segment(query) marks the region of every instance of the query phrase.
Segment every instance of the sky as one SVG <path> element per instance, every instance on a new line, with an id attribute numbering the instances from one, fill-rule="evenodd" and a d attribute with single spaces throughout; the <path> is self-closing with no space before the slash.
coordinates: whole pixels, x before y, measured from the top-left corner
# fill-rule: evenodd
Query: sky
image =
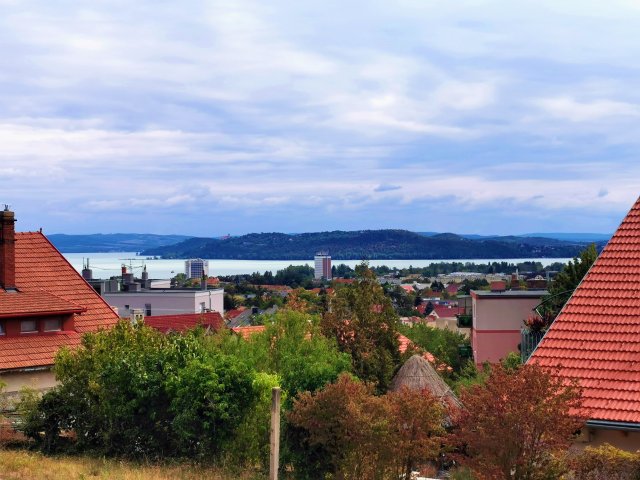
<path id="1" fill-rule="evenodd" d="M 640 193 L 640 0 L 579 1 L 357 0 L 102 1 L 0 0 L 0 201 L 15 210 L 19 232 L 43 227 L 46 233 L 148 232 L 209 236 L 255 232 L 300 232 L 389 228 L 480 234 L 513 234 L 533 232 L 613 232 Z"/>

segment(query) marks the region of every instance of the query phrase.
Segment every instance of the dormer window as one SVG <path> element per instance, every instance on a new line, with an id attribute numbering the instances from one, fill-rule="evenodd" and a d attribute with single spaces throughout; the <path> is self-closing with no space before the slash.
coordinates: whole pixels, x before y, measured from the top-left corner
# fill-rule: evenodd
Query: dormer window
<path id="1" fill-rule="evenodd" d="M 43 331 L 46 332 L 61 331 L 62 329 L 62 324 L 61 319 L 57 318 L 58 319 L 50 319 L 44 320 Z"/>
<path id="2" fill-rule="evenodd" d="M 35 320 L 22 320 L 20 324 L 20 332 L 23 333 L 28 333 L 37 332 L 38 330 L 37 325 L 37 321 Z"/>

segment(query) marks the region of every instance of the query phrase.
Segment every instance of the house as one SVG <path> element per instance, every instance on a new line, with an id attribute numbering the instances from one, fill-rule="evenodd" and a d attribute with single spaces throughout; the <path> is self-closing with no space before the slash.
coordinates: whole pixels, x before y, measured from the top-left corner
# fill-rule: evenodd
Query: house
<path id="1" fill-rule="evenodd" d="M 476 364 L 480 365 L 485 362 L 495 363 L 511 352 L 517 352 L 521 339 L 521 331 L 524 321 L 547 294 L 547 290 L 519 290 L 493 291 L 471 290 L 472 306 L 472 316 L 471 343 Z"/>
<path id="2" fill-rule="evenodd" d="M 195 328 L 201 326 L 207 330 L 213 331 L 217 331 L 225 326 L 224 320 L 219 312 L 207 312 L 198 314 L 186 314 L 166 315 L 150 316 L 144 318 L 144 324 L 163 333 L 176 332 L 184 332 Z"/>
<path id="3" fill-rule="evenodd" d="M 182 313 L 198 314 L 209 311 L 223 313 L 223 298 L 224 290 L 220 288 L 216 289 L 180 289 L 176 288 L 168 289 L 138 288 L 126 291 L 106 292 L 101 295 L 108 304 L 116 308 L 122 317 L 129 317 L 134 308 L 143 310 L 146 317 L 157 315 L 170 315 Z"/>
<path id="4" fill-rule="evenodd" d="M 638 199 L 609 242 L 548 330 L 529 360 L 545 367 L 557 368 L 557 374 L 565 378 L 577 380 L 583 390 L 584 405 L 590 412 L 581 440 L 596 446 L 606 442 L 623 449 L 634 451 L 640 449 L 640 199 Z"/>
<path id="5" fill-rule="evenodd" d="M 462 285 L 459 283 L 453 282 L 446 285 L 445 290 L 449 295 L 456 295 Z"/>
<path id="6" fill-rule="evenodd" d="M 7 384 L 6 391 L 10 393 L 18 392 L 24 385 L 41 390 L 55 386 L 55 379 L 51 370 L 57 350 L 62 347 L 75 347 L 79 345 L 83 334 L 109 328 L 117 323 L 119 316 L 81 276 L 41 232 L 16 233 L 14 228 L 15 218 L 14 213 L 6 208 L 0 214 L 0 379 Z"/>

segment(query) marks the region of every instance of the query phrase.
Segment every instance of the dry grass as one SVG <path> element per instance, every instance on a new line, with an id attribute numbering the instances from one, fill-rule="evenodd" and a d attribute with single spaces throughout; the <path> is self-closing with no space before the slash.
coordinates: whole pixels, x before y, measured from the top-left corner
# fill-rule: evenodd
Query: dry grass
<path id="1" fill-rule="evenodd" d="M 99 479 L 122 480 L 172 480 L 176 479 L 191 480 L 205 479 L 210 480 L 251 480 L 261 478 L 257 476 L 231 474 L 227 474 L 216 468 L 207 468 L 181 464 L 167 465 L 144 465 L 115 460 L 110 460 L 87 457 L 78 457 L 64 456 L 48 457 L 38 453 L 29 452 L 22 450 L 0 450 L 0 480 L 21 480 L 25 479 L 58 480 L 90 480 Z"/>

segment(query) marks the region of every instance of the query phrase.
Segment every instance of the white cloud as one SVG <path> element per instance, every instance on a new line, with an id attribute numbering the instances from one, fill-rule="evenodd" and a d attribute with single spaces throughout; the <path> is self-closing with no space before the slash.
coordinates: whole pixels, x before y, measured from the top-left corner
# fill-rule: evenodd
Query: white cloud
<path id="1" fill-rule="evenodd" d="M 558 118 L 565 119 L 575 122 L 590 122 L 613 117 L 640 117 L 640 105 L 617 101 L 607 100 L 599 100 L 580 102 L 571 97 L 562 96 L 550 98 L 540 99 L 537 103 L 540 108 L 551 115 Z"/>

